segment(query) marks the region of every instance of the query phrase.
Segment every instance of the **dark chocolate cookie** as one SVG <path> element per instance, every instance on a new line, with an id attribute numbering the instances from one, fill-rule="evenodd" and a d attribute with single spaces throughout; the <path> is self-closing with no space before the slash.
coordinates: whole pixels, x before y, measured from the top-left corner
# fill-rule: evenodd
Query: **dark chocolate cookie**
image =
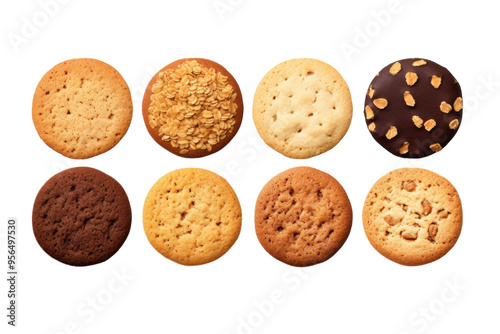
<path id="1" fill-rule="evenodd" d="M 424 59 L 414 58 L 401 60 L 391 64 L 382 69 L 369 86 L 365 102 L 365 115 L 368 128 L 375 140 L 387 150 L 397 156 L 408 158 L 419 158 L 427 156 L 439 151 L 447 145 L 454 136 L 461 124 L 463 103 L 460 86 L 457 81 L 447 69 L 434 62 Z"/>
<path id="2" fill-rule="evenodd" d="M 108 175 L 96 169 L 85 167 L 66 169 L 48 180 L 40 190 L 35 200 L 32 215 L 33 230 L 37 241 L 44 251 L 55 259 L 66 264 L 77 266 L 85 266 L 99 263 L 105 261 L 117 252 L 127 238 L 131 224 L 131 210 L 128 198 L 124 190 L 118 182 Z"/>
<path id="3" fill-rule="evenodd" d="M 308 266 L 320 263 L 329 259 L 341 248 L 349 235 L 352 223 L 352 208 L 346 192 L 337 180 L 325 172 L 309 167 L 297 167 L 285 171 L 272 178 L 263 188 L 257 200 L 255 211 L 255 223 L 256 233 L 259 241 L 266 251 L 278 260 L 293 266 Z"/>

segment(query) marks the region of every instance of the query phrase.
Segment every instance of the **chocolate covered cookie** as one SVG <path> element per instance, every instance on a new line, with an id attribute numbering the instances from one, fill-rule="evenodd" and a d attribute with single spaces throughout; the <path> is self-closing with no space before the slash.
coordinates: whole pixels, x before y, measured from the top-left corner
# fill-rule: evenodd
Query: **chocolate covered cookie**
<path id="1" fill-rule="evenodd" d="M 179 59 L 166 66 L 153 77 L 145 91 L 142 108 L 144 121 L 149 133 L 158 144 L 176 155 L 191 158 L 202 157 L 217 152 L 227 145 L 235 135 L 240 127 L 243 115 L 243 101 L 241 92 L 235 79 L 224 67 L 213 61 L 201 58 Z"/>
<path id="2" fill-rule="evenodd" d="M 447 69 L 427 59 L 413 58 L 398 61 L 387 66 L 374 78 L 368 89 L 364 109 L 367 126 L 375 140 L 387 150 L 397 156 L 409 158 L 420 158 L 436 153 L 446 146 L 454 136 L 461 124 L 463 103 L 461 89 L 457 81 Z"/>
<path id="3" fill-rule="evenodd" d="M 437 260 L 446 254 L 456 243 L 460 234 L 462 226 L 462 205 L 457 191 L 449 181 L 441 176 L 428 170 L 415 168 L 404 168 L 390 172 L 378 180 L 371 189 L 366 198 L 363 210 L 363 222 L 365 233 L 373 247 L 385 257 L 397 263 L 410 266 L 421 265 Z"/>
<path id="4" fill-rule="evenodd" d="M 258 240 L 267 252 L 278 260 L 293 266 L 308 266 L 320 263 L 329 259 L 342 247 L 350 232 L 352 221 L 352 208 L 346 192 L 337 180 L 325 172 L 309 167 L 297 167 L 285 171 L 272 178 L 263 188 L 258 197 L 255 209 L 255 227 Z"/>
<path id="5" fill-rule="evenodd" d="M 50 178 L 41 188 L 34 202 L 32 217 L 33 230 L 37 241 L 43 250 L 53 258 L 63 263 L 75 266 L 84 266 L 96 264 L 105 261 L 117 252 L 127 238 L 131 224 L 131 210 L 128 198 L 124 190 L 118 182 L 108 175 L 96 169 L 85 167 L 78 167 L 65 170 Z"/>

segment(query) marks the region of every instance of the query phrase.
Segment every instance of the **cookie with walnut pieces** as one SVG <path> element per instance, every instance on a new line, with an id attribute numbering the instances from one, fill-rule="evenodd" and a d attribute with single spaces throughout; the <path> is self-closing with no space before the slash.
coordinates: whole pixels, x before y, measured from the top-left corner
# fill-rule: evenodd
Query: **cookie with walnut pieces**
<path id="1" fill-rule="evenodd" d="M 462 205 L 457 191 L 449 181 L 441 176 L 428 170 L 416 168 L 401 168 L 393 171 L 380 178 L 369 191 L 364 204 L 363 213 L 363 223 L 366 236 L 374 248 L 385 257 L 399 264 L 410 266 L 423 265 L 434 261 L 442 257 L 451 250 L 457 241 L 462 229 Z"/>

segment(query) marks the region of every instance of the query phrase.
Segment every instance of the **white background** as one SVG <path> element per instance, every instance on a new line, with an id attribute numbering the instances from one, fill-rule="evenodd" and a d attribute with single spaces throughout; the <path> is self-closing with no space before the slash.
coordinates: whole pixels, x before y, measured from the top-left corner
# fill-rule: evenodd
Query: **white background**
<path id="1" fill-rule="evenodd" d="M 457 1 L 414 0 L 316 1 L 220 0 L 176 1 L 155 0 L 127 1 L 61 0 L 46 21 L 43 4 L 50 0 L 1 1 L 0 124 L 1 175 L 0 202 L 2 268 L 6 268 L 5 223 L 10 215 L 19 218 L 19 326 L 14 329 L 6 326 L 6 281 L 0 283 L 2 332 L 8 327 L 8 333 L 221 333 L 461 333 L 497 331 L 500 298 L 498 262 L 500 225 L 497 212 L 500 186 L 497 160 L 500 94 L 499 27 L 497 10 L 493 0 Z M 173 156 L 154 142 L 145 129 L 140 111 L 143 89 L 156 70 L 177 59 L 187 57 L 205 57 L 221 63 L 237 78 L 244 96 L 245 112 L 241 130 L 225 149 L 209 157 L 193 160 Z M 82 161 L 69 160 L 48 148 L 38 137 L 31 119 L 31 100 L 36 85 L 45 72 L 61 61 L 81 57 L 97 58 L 117 68 L 128 83 L 134 96 L 134 116 L 128 133 L 114 149 L 100 156 Z M 339 145 L 325 154 L 306 160 L 291 160 L 260 144 L 251 116 L 253 93 L 262 76 L 277 63 L 297 57 L 318 58 L 336 67 L 350 86 L 355 113 L 349 131 Z M 465 103 L 463 124 L 455 137 L 441 153 L 419 160 L 406 160 L 390 155 L 371 138 L 363 119 L 364 94 L 374 75 L 388 63 L 407 57 L 426 57 L 448 68 L 461 84 Z M 376 180 L 389 171 L 404 166 L 423 167 L 447 177 L 458 189 L 464 206 L 464 225 L 461 237 L 453 250 L 439 261 L 420 267 L 402 267 L 380 256 L 369 244 L 362 229 L 361 212 L 365 195 Z M 68 267 L 47 256 L 36 243 L 31 228 L 31 208 L 38 189 L 56 172 L 72 166 L 93 166 L 116 178 L 128 192 L 133 210 L 133 225 L 128 239 L 118 253 L 105 263 L 85 268 Z M 286 169 L 303 165 L 315 167 L 334 175 L 346 189 L 354 210 L 353 229 L 344 247 L 330 260 L 307 270 L 291 268 L 268 255 L 259 244 L 253 228 L 254 203 L 262 186 L 274 175 Z M 243 226 L 239 240 L 227 254 L 213 263 L 196 267 L 183 267 L 162 257 L 149 244 L 142 230 L 142 204 L 149 189 L 160 176 L 180 167 L 204 167 L 227 177 L 238 195 L 243 207 Z M 348 44 L 357 48 L 351 58 L 341 51 Z M 39 27 L 27 35 L 22 26 L 35 22 Z M 123 284 L 113 278 L 123 271 L 128 276 Z M 90 300 L 98 299 L 99 311 L 91 311 Z M 15 36 L 25 39 L 17 47 L 10 41 Z M 272 296 L 281 296 L 272 306 L 269 301 Z M 362 30 L 368 30 L 370 36 L 361 38 Z M 213 4 L 227 7 L 218 11 Z"/>

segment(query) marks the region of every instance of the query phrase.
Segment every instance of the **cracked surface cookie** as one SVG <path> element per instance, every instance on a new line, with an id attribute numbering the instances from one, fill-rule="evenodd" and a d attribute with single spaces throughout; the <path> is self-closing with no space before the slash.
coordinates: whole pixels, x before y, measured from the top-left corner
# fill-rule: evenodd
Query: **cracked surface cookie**
<path id="1" fill-rule="evenodd" d="M 211 60 L 199 58 L 177 60 L 163 68 L 152 78 L 145 92 L 142 107 L 143 117 L 148 131 L 152 138 L 162 147 L 179 156 L 190 158 L 194 158 L 206 156 L 216 152 L 225 147 L 237 133 L 241 124 L 243 115 L 243 103 L 242 94 L 234 77 L 221 65 Z"/>
<path id="2" fill-rule="evenodd" d="M 308 266 L 324 262 L 333 256 L 342 246 L 349 235 L 352 223 L 352 208 L 348 197 L 345 191 L 338 181 L 328 174 L 319 170 L 308 167 L 297 167 L 285 171 L 272 178 L 263 188 L 258 197 L 255 209 L 255 227 L 257 236 L 264 249 L 271 255 L 282 262 L 295 266 Z"/>
<path id="3" fill-rule="evenodd" d="M 85 167 L 78 167 L 65 170 L 52 177 L 43 185 L 35 199 L 32 216 L 33 231 L 37 241 L 43 250 L 53 258 L 63 263 L 75 266 L 84 266 L 96 264 L 105 261 L 117 252 L 125 241 L 129 233 L 131 224 L 131 210 L 128 198 L 124 190 L 118 182 L 108 175 L 96 169 Z"/>
<path id="4" fill-rule="evenodd" d="M 253 102 L 253 120 L 260 136 L 268 146 L 287 157 L 301 159 L 309 158 L 323 153 L 331 149 L 339 143 L 349 128 L 352 116 L 352 103 L 349 88 L 339 72 L 331 66 L 321 61 L 314 59 L 292 59 L 277 65 L 266 74 L 257 87 Z"/>
<path id="5" fill-rule="evenodd" d="M 400 264 L 411 266 L 427 264 L 444 256 L 456 243 L 462 229 L 462 205 L 457 191 L 449 181 L 437 174 L 424 169 L 412 168 L 405 168 L 392 171 L 378 180 L 367 195 L 363 210 L 363 222 L 366 235 L 373 247 L 387 258 Z"/>
<path id="6" fill-rule="evenodd" d="M 71 59 L 58 64 L 44 75 L 36 88 L 33 99 L 32 116 L 34 124 L 39 136 L 50 148 L 67 157 L 75 159 L 84 159 L 93 157 L 108 151 L 116 145 L 127 132 L 132 118 L 132 101 L 129 87 L 121 75 L 111 66 L 101 61 L 94 59 Z"/>
<path id="7" fill-rule="evenodd" d="M 421 158 L 438 152 L 448 144 L 456 133 L 461 123 L 463 103 L 460 85 L 448 70 L 436 63 L 426 59 L 414 58 L 401 60 L 384 67 L 372 81 L 368 89 L 364 108 L 366 123 L 370 132 L 375 140 L 388 151 L 397 156 L 408 158 Z"/>
<path id="8" fill-rule="evenodd" d="M 213 172 L 204 169 L 194 168 L 186 168 L 173 171 L 160 178 L 149 191 L 144 204 L 143 217 L 143 226 L 147 237 L 152 246 L 161 254 L 174 262 L 185 265 L 200 265 L 216 260 L 227 252 L 237 240 L 241 228 L 242 214 L 240 204 L 234 191 L 226 180 Z"/>

